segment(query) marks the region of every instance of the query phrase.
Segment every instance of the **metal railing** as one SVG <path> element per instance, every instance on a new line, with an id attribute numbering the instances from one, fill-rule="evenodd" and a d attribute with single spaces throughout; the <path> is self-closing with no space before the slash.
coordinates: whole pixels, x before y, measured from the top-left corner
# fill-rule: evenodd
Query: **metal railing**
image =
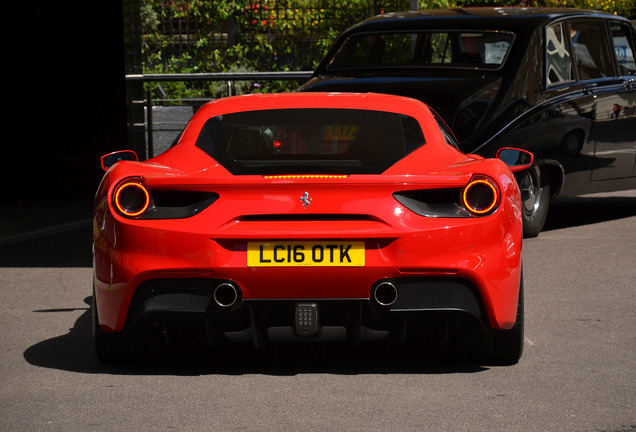
<path id="1" fill-rule="evenodd" d="M 238 72 L 216 73 L 158 74 L 130 74 L 125 76 L 127 84 L 141 84 L 153 82 L 157 83 L 164 82 L 194 82 L 219 81 L 227 83 L 227 96 L 235 95 L 234 81 L 257 81 L 308 80 L 311 76 L 313 71 L 291 71 L 289 72 Z M 155 146 L 153 136 L 157 125 L 153 122 L 153 107 L 156 101 L 166 101 L 166 99 L 158 98 L 153 98 L 153 92 L 150 86 L 146 89 L 144 98 L 134 98 L 128 102 L 133 113 L 131 124 L 133 131 L 143 128 L 145 137 L 143 145 L 132 138 L 131 147 L 139 153 L 149 157 L 155 156 Z M 179 99 L 182 102 L 203 104 L 211 99 Z M 145 107 L 145 115 L 134 115 L 137 111 L 135 107 Z M 130 136 L 136 136 L 134 132 Z M 130 95 L 136 92 L 129 92 Z M 140 96 L 139 92 L 135 93 Z"/>

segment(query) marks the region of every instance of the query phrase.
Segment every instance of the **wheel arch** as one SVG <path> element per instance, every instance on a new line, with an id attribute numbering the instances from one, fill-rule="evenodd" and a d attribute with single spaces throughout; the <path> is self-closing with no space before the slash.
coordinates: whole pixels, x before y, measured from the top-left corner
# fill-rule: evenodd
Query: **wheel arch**
<path id="1" fill-rule="evenodd" d="M 534 163 L 541 169 L 541 175 L 543 179 L 547 179 L 550 187 L 551 198 L 553 199 L 558 197 L 563 187 L 565 176 L 565 172 L 561 163 L 554 159 L 540 159 Z"/>

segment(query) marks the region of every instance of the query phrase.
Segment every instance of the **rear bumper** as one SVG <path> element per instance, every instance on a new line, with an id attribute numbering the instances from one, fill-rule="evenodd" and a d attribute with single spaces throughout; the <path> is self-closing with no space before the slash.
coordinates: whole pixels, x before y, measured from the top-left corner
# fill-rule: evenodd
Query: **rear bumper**
<path id="1" fill-rule="evenodd" d="M 188 294 L 190 300 L 196 299 L 197 305 L 191 312 L 209 312 L 214 288 L 219 281 L 230 281 L 236 285 L 242 301 L 267 302 L 290 300 L 371 300 L 373 286 L 384 280 L 400 280 L 399 300 L 388 309 L 393 313 L 425 310 L 429 308 L 466 310 L 494 329 L 510 328 L 515 321 L 521 271 L 521 244 L 511 240 L 517 237 L 491 222 L 469 226 L 443 227 L 394 239 L 366 239 L 367 259 L 364 267 L 319 268 L 315 267 L 255 268 L 245 266 L 245 241 L 215 241 L 200 235 L 166 235 L 167 239 L 145 239 L 138 244 L 151 247 L 121 245 L 113 250 L 95 248 L 95 284 L 100 323 L 105 331 L 119 331 L 136 316 L 137 300 L 147 283 L 158 285 L 157 292 L 163 292 L 163 285 L 172 280 L 202 280 L 205 287 L 196 288 L 195 292 L 207 294 Z M 479 307 L 457 307 L 452 289 L 440 281 L 460 281 L 467 286 Z M 422 281 L 417 288 L 410 288 L 410 281 Z"/>
<path id="2" fill-rule="evenodd" d="M 237 342 L 263 346 L 271 342 L 356 342 L 392 340 L 399 342 L 419 337 L 433 327 L 433 323 L 442 323 L 448 320 L 476 325 L 488 325 L 484 309 L 475 286 L 467 280 L 454 277 L 441 277 L 422 278 L 404 277 L 378 280 L 373 286 L 368 299 L 318 299 L 244 300 L 239 286 L 233 281 L 221 279 L 192 278 L 159 279 L 146 281 L 139 286 L 132 300 L 125 327 L 129 331 L 151 326 L 166 329 L 186 323 L 195 323 L 212 345 L 227 342 Z M 217 288 L 225 290 L 230 285 L 236 288 L 237 296 L 221 296 Z M 388 286 L 395 287 L 395 296 L 391 298 L 389 289 L 377 296 L 376 289 L 383 290 Z M 228 299 L 236 301 L 219 301 L 219 297 Z"/>

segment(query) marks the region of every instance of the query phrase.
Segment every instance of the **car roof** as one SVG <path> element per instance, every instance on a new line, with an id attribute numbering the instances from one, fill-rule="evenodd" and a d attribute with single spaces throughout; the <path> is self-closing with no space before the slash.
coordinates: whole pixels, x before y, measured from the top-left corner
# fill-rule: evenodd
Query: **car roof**
<path id="1" fill-rule="evenodd" d="M 387 13 L 370 18 L 355 25 L 345 32 L 368 30 L 369 31 L 394 30 L 421 29 L 424 24 L 428 27 L 463 28 L 514 29 L 539 27 L 550 21 L 568 17 L 594 17 L 619 19 L 629 22 L 627 19 L 607 12 L 578 9 L 564 7 L 550 8 L 537 7 L 533 8 L 511 7 L 471 7 L 467 8 L 443 9 L 431 9 L 415 11 Z"/>
<path id="2" fill-rule="evenodd" d="M 347 92 L 332 92 L 324 93 L 320 92 L 306 93 L 291 92 L 289 93 L 261 93 L 249 94 L 213 100 L 202 107 L 201 112 L 206 115 L 210 113 L 228 113 L 242 111 L 250 111 L 268 109 L 319 108 L 335 108 L 392 111 L 397 113 L 408 114 L 414 112 L 428 111 L 428 106 L 421 101 L 408 97 L 389 94 L 372 93 L 368 92 L 363 93 Z"/>

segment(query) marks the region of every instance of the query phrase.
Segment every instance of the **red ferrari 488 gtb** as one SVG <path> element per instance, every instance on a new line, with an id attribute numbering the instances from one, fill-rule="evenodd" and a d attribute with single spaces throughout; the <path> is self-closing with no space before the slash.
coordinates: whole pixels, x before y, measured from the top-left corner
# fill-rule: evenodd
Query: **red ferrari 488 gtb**
<path id="1" fill-rule="evenodd" d="M 456 147 L 452 133 L 424 103 L 409 98 L 377 94 L 333 93 L 293 93 L 237 96 L 213 101 L 198 110 L 173 146 L 157 157 L 141 162 L 127 150 L 102 157 L 106 173 L 96 194 L 94 217 L 94 287 L 92 313 L 96 355 L 104 362 L 124 360 L 153 340 L 163 345 L 189 337 L 219 347 L 231 341 L 263 346 L 269 343 L 305 341 L 414 343 L 436 331 L 471 362 L 514 364 L 520 359 L 523 344 L 522 217 L 519 190 L 513 173 L 531 166 L 532 154 L 516 149 L 502 149 L 496 160 L 461 153 Z"/>

